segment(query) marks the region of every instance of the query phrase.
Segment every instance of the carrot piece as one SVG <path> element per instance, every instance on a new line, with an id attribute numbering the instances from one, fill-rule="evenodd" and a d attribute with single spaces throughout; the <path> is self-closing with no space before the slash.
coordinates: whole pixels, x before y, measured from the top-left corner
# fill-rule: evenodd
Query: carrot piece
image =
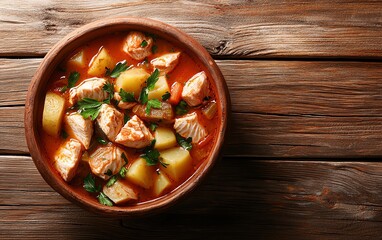
<path id="1" fill-rule="evenodd" d="M 177 105 L 180 101 L 181 99 L 181 95 L 183 88 L 182 84 L 178 82 L 175 82 L 171 87 L 171 96 L 168 101 L 169 103 L 173 105 Z"/>

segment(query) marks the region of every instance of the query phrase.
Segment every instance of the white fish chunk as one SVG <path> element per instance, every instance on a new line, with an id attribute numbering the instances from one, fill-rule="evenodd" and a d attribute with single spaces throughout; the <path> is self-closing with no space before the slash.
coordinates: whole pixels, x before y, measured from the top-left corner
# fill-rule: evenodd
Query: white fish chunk
<path id="1" fill-rule="evenodd" d="M 188 114 L 180 118 L 175 119 L 174 127 L 175 131 L 183 137 L 186 138 L 191 137 L 192 139 L 192 143 L 197 143 L 201 140 L 205 138 L 208 134 L 205 128 L 199 123 L 197 114 L 195 112 Z"/>
<path id="2" fill-rule="evenodd" d="M 160 70 L 160 73 L 168 73 L 172 71 L 176 66 L 178 63 L 181 52 L 176 52 L 175 53 L 171 53 L 165 54 L 161 56 L 151 60 L 151 64 L 156 68 Z"/>
<path id="3" fill-rule="evenodd" d="M 93 132 L 93 124 L 90 118 L 86 119 L 85 119 L 78 113 L 73 113 L 65 115 L 64 119 L 65 125 L 65 129 L 68 134 L 76 139 L 82 144 L 85 149 L 89 148 Z"/>
<path id="4" fill-rule="evenodd" d="M 114 93 L 114 98 L 118 103 L 118 107 L 121 109 L 130 109 L 134 107 L 137 103 L 138 102 L 126 102 L 122 101 L 122 99 L 119 93 L 117 92 Z"/>
<path id="5" fill-rule="evenodd" d="M 84 98 L 89 98 L 94 99 L 98 101 L 102 101 L 108 97 L 108 93 L 107 92 L 103 90 L 103 86 L 107 83 L 107 79 L 94 77 L 85 80 L 82 82 L 77 86 L 70 89 L 69 103 L 72 105 L 76 103 L 78 101 Z"/>
<path id="6" fill-rule="evenodd" d="M 122 154 L 124 153 L 122 149 L 110 143 L 108 145 L 97 148 L 89 157 L 89 165 L 92 172 L 99 177 L 103 179 L 108 180 L 112 175 L 117 174 L 125 163 L 124 159 L 122 158 Z"/>
<path id="7" fill-rule="evenodd" d="M 126 123 L 117 136 L 115 140 L 115 142 L 116 142 L 125 146 L 133 148 L 142 148 L 147 146 L 151 144 L 151 143 L 154 138 L 147 127 L 144 124 L 141 119 L 136 116 L 138 115 L 134 115 L 130 120 L 126 122 Z"/>
<path id="8" fill-rule="evenodd" d="M 80 161 L 81 157 L 82 146 L 80 142 L 75 139 L 69 139 L 56 151 L 54 159 L 54 166 L 64 180 L 67 182 L 71 181 L 74 176 L 75 176 L 78 165 Z"/>
<path id="9" fill-rule="evenodd" d="M 153 44 L 153 40 L 151 37 L 147 36 L 140 32 L 132 31 L 127 36 L 125 40 L 125 43 L 123 47 L 123 51 L 130 55 L 133 59 L 139 60 L 143 60 L 143 59 L 151 54 L 151 49 Z"/>
<path id="10" fill-rule="evenodd" d="M 112 185 L 113 186 L 107 187 L 106 184 L 103 188 L 103 193 L 112 200 L 115 204 L 119 204 L 138 199 L 138 196 L 133 189 L 133 188 L 128 185 L 124 182 L 123 182 L 119 180 Z"/>
<path id="11" fill-rule="evenodd" d="M 115 108 L 112 106 L 108 104 L 103 104 L 101 107 L 99 114 L 96 120 L 98 126 L 108 138 L 110 141 L 114 141 L 116 136 L 120 131 L 123 126 L 124 119 L 124 115 Z"/>
<path id="12" fill-rule="evenodd" d="M 202 103 L 204 98 L 208 96 L 209 92 L 209 84 L 207 80 L 207 77 L 204 71 L 203 71 L 196 74 L 187 81 L 184 86 L 182 93 L 182 98 L 186 101 L 189 106 L 196 106 Z"/>

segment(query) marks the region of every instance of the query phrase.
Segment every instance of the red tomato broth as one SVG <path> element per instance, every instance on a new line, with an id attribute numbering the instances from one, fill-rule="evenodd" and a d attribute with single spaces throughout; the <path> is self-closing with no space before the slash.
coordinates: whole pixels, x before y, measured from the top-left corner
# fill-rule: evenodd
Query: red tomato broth
<path id="1" fill-rule="evenodd" d="M 66 107 L 68 107 L 69 91 L 61 93 L 61 88 L 66 85 L 71 72 L 76 71 L 81 75 L 75 86 L 77 86 L 84 80 L 92 77 L 87 72 L 92 60 L 101 48 L 105 48 L 114 59 L 115 63 L 126 60 L 129 66 L 131 65 L 140 67 L 149 63 L 153 59 L 167 53 L 180 51 L 181 55 L 178 63 L 174 70 L 167 74 L 167 80 L 169 87 L 175 82 L 183 84 L 194 75 L 203 70 L 207 75 L 210 87 L 210 100 L 214 100 L 218 101 L 218 96 L 215 95 L 216 87 L 210 75 L 202 65 L 194 59 L 184 50 L 161 38 L 157 38 L 154 43 L 157 47 L 156 53 L 149 56 L 143 61 L 138 61 L 132 58 L 122 50 L 126 32 L 115 33 L 110 36 L 105 36 L 94 40 L 72 52 L 53 73 L 51 77 L 51 83 L 48 87 L 48 91 L 54 92 L 64 97 L 66 102 Z M 184 178 L 177 182 L 168 177 L 172 183 L 171 187 L 159 196 L 155 196 L 152 189 L 145 189 L 132 183 L 125 179 L 120 179 L 134 189 L 138 194 L 138 201 L 133 203 L 129 202 L 126 205 L 140 204 L 145 202 L 154 200 L 163 196 L 182 185 L 183 182 L 187 181 L 209 155 L 216 141 L 216 137 L 221 111 L 220 106 L 213 119 L 209 120 L 202 115 L 201 110 L 202 106 L 198 106 L 190 109 L 188 113 L 197 112 L 200 123 L 206 128 L 209 135 L 216 135 L 206 137 L 206 143 L 200 144 L 193 144 L 193 148 L 190 152 L 193 162 L 193 168 Z M 74 189 L 82 194 L 90 196 L 96 196 L 96 194 L 87 192 L 83 187 L 83 180 L 86 175 L 91 172 L 90 168 L 86 162 L 81 161 L 74 179 L 69 183 Z M 41 130 L 42 141 L 44 144 L 46 152 L 52 161 L 56 152 L 60 145 L 66 141 L 61 136 L 55 137 L 49 135 Z M 68 65 L 67 61 L 79 51 L 84 51 L 84 54 L 86 66 L 82 68 Z M 142 154 L 142 151 L 128 148 L 115 143 L 112 143 L 125 150 L 129 162 L 126 166 L 127 170 L 133 162 Z M 157 170 L 160 168 L 158 166 L 153 166 L 153 180 L 158 176 Z M 108 182 L 96 177 L 96 182 L 103 185 Z M 145 68 L 150 74 L 153 70 L 153 66 L 149 66 Z M 109 78 L 113 83 L 115 83 L 115 79 Z M 169 125 L 160 123 L 159 126 L 164 126 Z M 132 112 L 128 116 L 133 117 Z M 93 134 L 92 141 L 95 141 Z"/>

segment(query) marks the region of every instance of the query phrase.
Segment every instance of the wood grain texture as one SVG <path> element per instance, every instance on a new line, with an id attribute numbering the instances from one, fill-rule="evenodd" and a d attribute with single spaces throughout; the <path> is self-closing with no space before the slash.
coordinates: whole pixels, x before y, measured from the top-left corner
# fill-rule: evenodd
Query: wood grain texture
<path id="1" fill-rule="evenodd" d="M 382 99 L 382 63 L 354 62 L 323 62 L 219 60 L 218 64 L 224 74 L 229 88 L 232 101 L 232 118 L 231 131 L 227 139 L 226 156 L 287 157 L 357 157 L 362 156 L 377 157 L 382 155 L 382 107 L 380 103 Z M 24 139 L 23 122 L 23 108 L 21 104 L 25 101 L 25 92 L 32 76 L 41 59 L 1 59 L 0 66 L 5 70 L 0 72 L 0 82 L 5 90 L 0 96 L 0 115 L 0 132 L 3 136 L 0 140 L 0 153 L 28 153 Z M 22 68 L 17 85 L 9 72 L 13 72 Z"/>
<path id="2" fill-rule="evenodd" d="M 20 0 L 4 2 L 0 8 L 0 56 L 40 56 L 45 54 L 58 40 L 71 31 L 78 27 L 95 20 L 113 16 L 138 16 L 151 18 L 165 22 L 180 28 L 201 42 L 213 56 L 246 58 L 265 57 L 345 57 L 380 58 L 382 54 L 382 47 L 379 43 L 382 39 L 381 29 L 382 23 L 382 3 L 378 1 L 363 1 L 360 7 L 358 1 L 327 0 L 318 2 L 297 0 L 285 2 L 275 1 L 238 1 L 234 0 L 222 1 L 147 1 L 143 0 L 131 1 L 112 0 L 99 2 L 88 0 L 74 4 L 69 1 L 45 1 L 33 0 L 26 3 Z"/>
<path id="3" fill-rule="evenodd" d="M 362 235 L 364 239 L 378 239 L 382 225 L 382 191 L 380 187 L 382 180 L 382 163 L 364 162 L 341 162 L 257 160 L 250 158 L 223 158 L 214 169 L 209 178 L 189 198 L 162 214 L 136 219 L 117 219 L 100 217 L 87 212 L 68 202 L 52 190 L 39 175 L 30 157 L 16 156 L 0 156 L 0 163 L 0 207 L 0 239 L 28 239 L 32 237 L 42 239 L 72 238 L 81 239 L 112 239 L 124 236 L 128 239 L 154 238 L 159 239 L 200 239 L 208 237 L 212 239 L 293 239 L 326 239 L 355 239 Z"/>

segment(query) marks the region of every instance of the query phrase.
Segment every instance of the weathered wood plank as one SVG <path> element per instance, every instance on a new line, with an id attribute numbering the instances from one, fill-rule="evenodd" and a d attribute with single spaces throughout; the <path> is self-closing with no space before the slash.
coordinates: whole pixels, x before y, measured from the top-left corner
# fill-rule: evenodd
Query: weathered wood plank
<path id="1" fill-rule="evenodd" d="M 2 239 L 37 238 L 41 239 L 54 238 L 99 239 L 125 237 L 129 239 L 139 239 L 153 237 L 161 239 L 175 238 L 180 239 L 210 238 L 229 239 L 235 238 L 242 239 L 324 239 L 357 239 L 361 236 L 365 239 L 375 239 L 379 237 L 382 224 L 382 190 L 380 186 L 382 182 L 382 164 L 377 162 L 341 162 L 257 160 L 250 158 L 239 159 L 231 158 L 222 159 L 214 169 L 209 178 L 187 199 L 163 214 L 139 219 L 122 219 L 122 225 L 120 220 L 100 217 L 87 212 L 68 202 L 52 190 L 39 175 L 30 157 L 0 156 L 0 163 L 0 235 Z"/>
<path id="2" fill-rule="evenodd" d="M 326 1 L 296 1 L 285 3 L 278 1 L 237 1 L 233 0 L 220 2 L 203 1 L 129 1 L 113 0 L 97 2 L 89 0 L 74 4 L 66 1 L 43 1 L 33 0 L 28 2 L 17 0 L 4 2 L 0 8 L 0 56 L 33 56 L 45 54 L 52 45 L 69 32 L 78 27 L 95 20 L 107 17 L 122 16 L 141 16 L 163 21 L 180 28 L 198 40 L 215 56 L 244 57 L 250 58 L 257 57 L 362 57 L 369 58 L 382 57 L 382 47 L 380 43 L 382 39 L 381 29 L 382 23 L 382 3 L 378 1 L 363 1 L 361 8 L 358 1 L 324 0 Z"/>

